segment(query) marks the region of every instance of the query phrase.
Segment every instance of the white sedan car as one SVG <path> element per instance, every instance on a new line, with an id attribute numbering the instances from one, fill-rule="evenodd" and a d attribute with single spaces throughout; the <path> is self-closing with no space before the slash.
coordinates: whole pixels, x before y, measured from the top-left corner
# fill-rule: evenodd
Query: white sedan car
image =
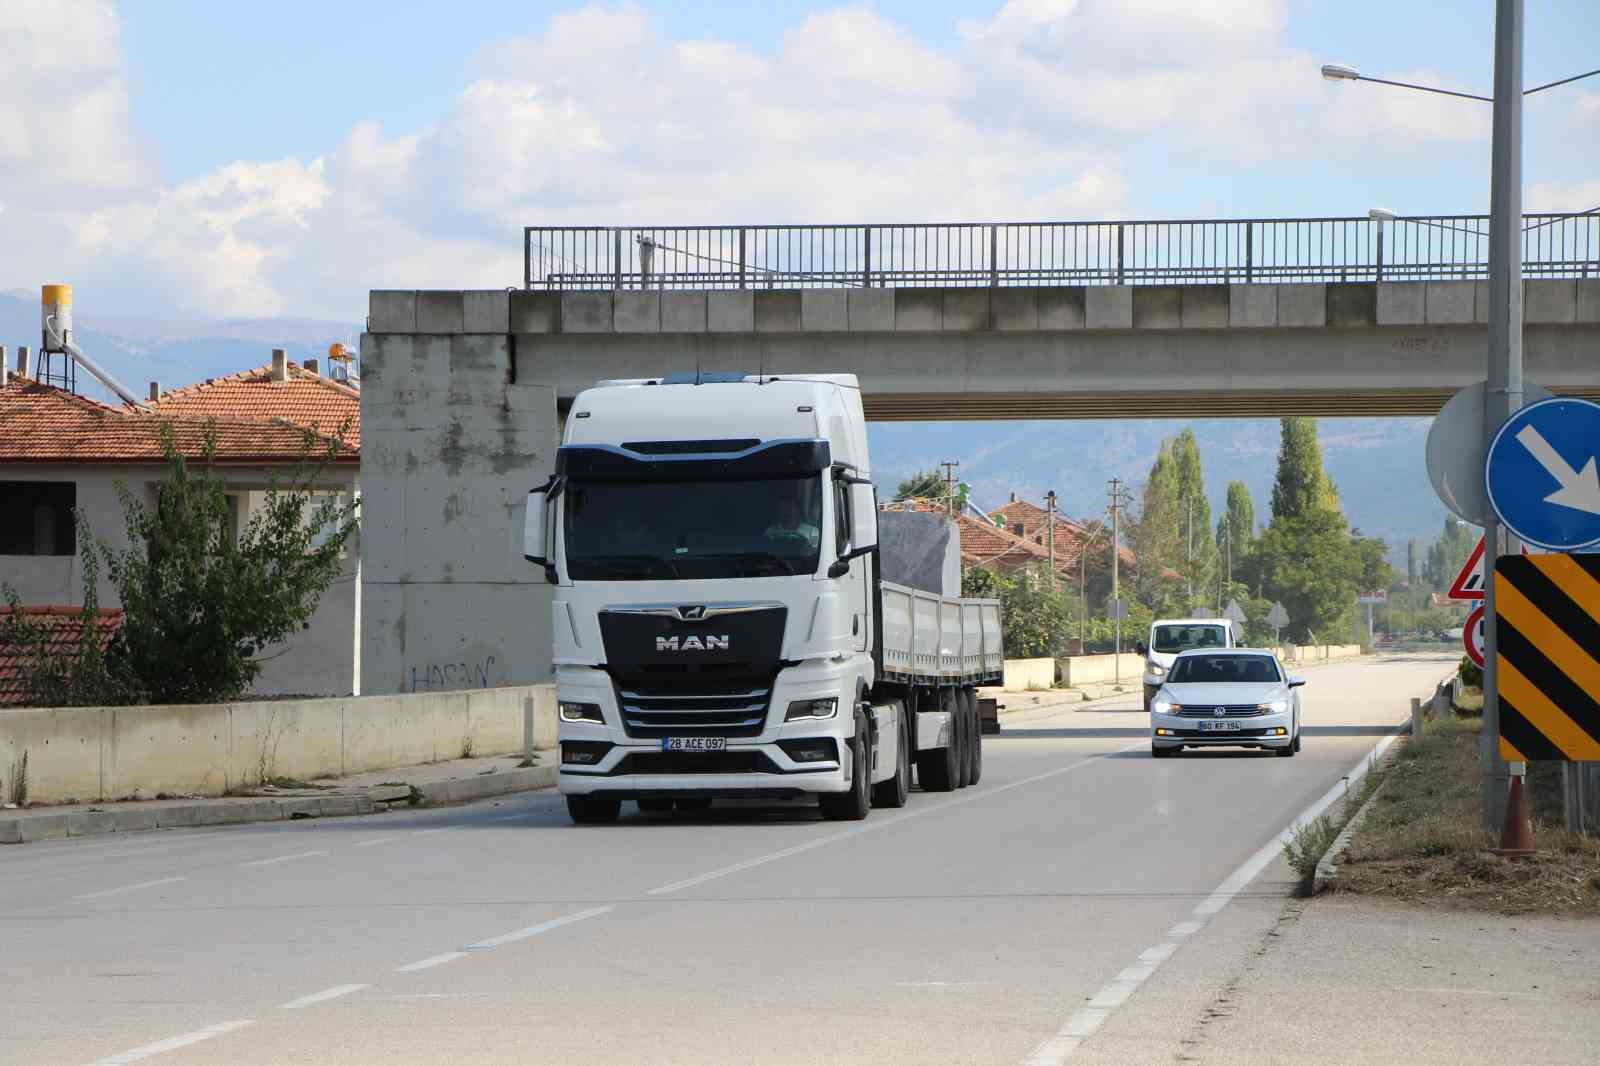
<path id="1" fill-rule="evenodd" d="M 1287 676 L 1274 653 L 1260 649 L 1188 650 L 1176 658 L 1150 706 L 1152 757 L 1170 757 L 1186 747 L 1226 746 L 1271 749 L 1279 756 L 1292 757 L 1301 747 L 1301 703 L 1299 690 L 1305 680 Z"/>

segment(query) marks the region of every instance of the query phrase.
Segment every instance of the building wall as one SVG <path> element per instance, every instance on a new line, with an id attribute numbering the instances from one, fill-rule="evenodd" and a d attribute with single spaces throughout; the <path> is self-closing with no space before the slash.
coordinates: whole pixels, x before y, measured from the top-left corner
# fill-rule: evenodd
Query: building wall
<path id="1" fill-rule="evenodd" d="M 349 552 L 344 570 L 323 595 L 307 629 L 262 652 L 263 669 L 252 691 L 260 695 L 348 695 L 359 691 L 355 633 L 359 601 L 359 545 Z M 16 464 L 0 467 L 0 480 L 74 481 L 77 485 L 77 505 L 95 536 L 115 548 L 126 547 L 124 514 L 117 487 L 121 482 L 150 504 L 154 485 L 165 475 L 163 466 L 40 466 Z M 76 606 L 83 602 L 82 558 L 76 553 L 70 556 L 0 555 L 0 582 L 15 588 L 22 603 L 31 606 Z M 267 469 L 231 468 L 222 472 L 230 487 L 237 485 L 242 499 L 240 514 L 247 517 L 254 490 L 266 484 L 271 473 Z M 99 607 L 112 608 L 121 604 L 102 568 L 98 584 Z M 335 468 L 330 478 L 349 489 L 355 488 L 356 470 Z"/>
<path id="2" fill-rule="evenodd" d="M 545 682 L 551 678 L 551 595 L 542 573 L 523 559 L 521 542 L 526 493 L 547 479 L 560 438 L 554 388 L 538 382 L 538 367 L 525 351 L 513 370 L 514 341 L 506 335 L 393 332 L 362 335 L 363 511 L 364 515 L 361 674 L 364 693 L 419 692 Z"/>

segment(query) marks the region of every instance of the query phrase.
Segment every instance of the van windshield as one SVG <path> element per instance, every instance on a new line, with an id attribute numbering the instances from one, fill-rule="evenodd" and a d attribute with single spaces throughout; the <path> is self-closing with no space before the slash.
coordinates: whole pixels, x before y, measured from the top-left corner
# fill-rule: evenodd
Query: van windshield
<path id="1" fill-rule="evenodd" d="M 1171 654 L 1197 648 L 1217 647 L 1227 647 L 1225 626 L 1215 624 L 1169 624 L 1154 626 L 1151 650 L 1166 654 Z"/>

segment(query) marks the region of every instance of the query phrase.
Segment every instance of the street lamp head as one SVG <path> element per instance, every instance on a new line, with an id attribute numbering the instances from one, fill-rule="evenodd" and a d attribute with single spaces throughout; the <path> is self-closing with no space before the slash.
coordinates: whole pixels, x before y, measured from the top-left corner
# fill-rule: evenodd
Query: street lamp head
<path id="1" fill-rule="evenodd" d="M 1355 68 L 1346 65 L 1334 64 L 1324 64 L 1321 68 L 1321 76 L 1329 81 L 1346 80 L 1358 80 L 1361 76 Z"/>
<path id="2" fill-rule="evenodd" d="M 1393 211 L 1382 208 L 1370 208 L 1367 213 L 1370 220 L 1382 222 L 1391 222 L 1395 220 L 1395 215 Z"/>

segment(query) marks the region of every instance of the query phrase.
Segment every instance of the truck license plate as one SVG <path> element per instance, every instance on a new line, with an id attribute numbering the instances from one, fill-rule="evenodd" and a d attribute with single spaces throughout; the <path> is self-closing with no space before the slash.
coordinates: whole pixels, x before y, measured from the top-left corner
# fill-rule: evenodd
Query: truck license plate
<path id="1" fill-rule="evenodd" d="M 726 750 L 727 743 L 726 738 L 716 737 L 671 737 L 662 739 L 662 750 L 673 752 L 710 752 Z"/>
<path id="2" fill-rule="evenodd" d="M 1200 726 L 1201 730 L 1207 732 L 1235 732 L 1240 730 L 1240 723 L 1233 721 L 1201 721 Z"/>

